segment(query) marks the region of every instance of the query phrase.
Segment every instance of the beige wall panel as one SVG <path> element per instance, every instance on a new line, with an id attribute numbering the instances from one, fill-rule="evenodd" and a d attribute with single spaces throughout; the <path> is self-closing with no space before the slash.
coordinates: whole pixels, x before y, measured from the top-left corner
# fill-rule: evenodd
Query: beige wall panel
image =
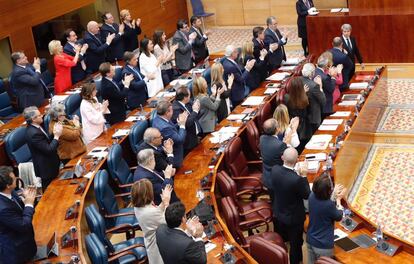
<path id="1" fill-rule="evenodd" d="M 256 1 L 248 0 L 243 0 L 244 15 L 244 19 L 245 25 L 263 25 L 265 22 L 265 18 L 270 15 L 270 0 L 254 0 Z"/>

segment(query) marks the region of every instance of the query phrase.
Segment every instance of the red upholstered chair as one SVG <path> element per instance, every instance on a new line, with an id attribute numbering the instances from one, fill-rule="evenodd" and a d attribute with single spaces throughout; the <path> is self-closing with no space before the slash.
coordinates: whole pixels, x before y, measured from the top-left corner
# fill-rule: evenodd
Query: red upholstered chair
<path id="1" fill-rule="evenodd" d="M 225 197 L 221 199 L 221 215 L 223 216 L 229 230 L 236 242 L 240 244 L 244 248 L 250 251 L 250 243 L 253 238 L 261 237 L 270 242 L 280 246 L 286 249 L 286 247 L 281 236 L 275 232 L 265 232 L 258 234 L 251 235 L 246 237 L 243 234 L 242 227 L 244 230 L 247 226 L 262 223 L 263 220 L 259 219 L 252 219 L 244 221 L 240 221 L 239 212 L 238 214 L 237 208 L 231 197 Z"/>
<path id="2" fill-rule="evenodd" d="M 250 243 L 250 253 L 253 258 L 260 264 L 274 263 L 275 264 L 288 264 L 288 260 L 289 258 L 287 252 L 284 248 L 277 245 L 266 240 L 261 237 L 257 237 L 252 239 Z"/>
<path id="3" fill-rule="evenodd" d="M 319 258 L 316 262 L 316 264 L 341 264 L 341 262 L 339 262 L 329 257 L 323 256 Z"/>
<path id="4" fill-rule="evenodd" d="M 248 123 L 247 121 L 246 128 L 247 138 L 251 152 L 251 156 L 252 156 L 254 160 L 261 160 L 260 150 L 259 148 L 260 134 L 258 129 L 254 121 L 249 121 Z"/>
<path id="5" fill-rule="evenodd" d="M 259 129 L 260 133 L 263 133 L 263 129 L 262 129 L 264 121 L 272 117 L 273 115 L 272 103 L 270 102 L 266 102 L 265 104 L 260 107 L 255 120 L 256 120 L 256 124 Z"/>

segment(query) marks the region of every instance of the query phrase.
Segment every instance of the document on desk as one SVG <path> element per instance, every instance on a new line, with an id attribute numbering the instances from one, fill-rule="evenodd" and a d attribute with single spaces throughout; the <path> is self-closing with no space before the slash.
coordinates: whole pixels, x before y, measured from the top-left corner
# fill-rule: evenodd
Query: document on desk
<path id="1" fill-rule="evenodd" d="M 192 79 L 177 79 L 170 82 L 171 87 L 172 86 L 174 86 L 178 83 L 180 85 L 186 86 L 188 83 L 192 81 Z"/>
<path id="2" fill-rule="evenodd" d="M 350 100 L 346 100 L 341 102 L 337 105 L 342 106 L 355 106 L 358 102 L 359 101 Z"/>
<path id="3" fill-rule="evenodd" d="M 176 92 L 161 91 L 162 92 L 159 92 L 156 96 L 157 98 L 168 97 L 172 97 L 176 96 Z"/>
<path id="4" fill-rule="evenodd" d="M 242 104 L 242 106 L 256 106 L 261 104 L 266 97 L 267 96 L 251 96 L 247 98 Z"/>
<path id="5" fill-rule="evenodd" d="M 264 92 L 265 95 L 271 95 L 279 91 L 279 88 L 267 88 Z"/>
<path id="6" fill-rule="evenodd" d="M 285 72 L 278 72 L 272 75 L 267 78 L 266 79 L 266 80 L 271 81 L 280 81 L 287 77 L 291 75 L 291 73 Z"/>
<path id="7" fill-rule="evenodd" d="M 349 111 L 339 111 L 335 113 L 329 116 L 333 117 L 347 117 L 352 113 Z"/>
<path id="8" fill-rule="evenodd" d="M 338 125 L 326 125 L 322 124 L 318 129 L 318 130 L 325 131 L 336 131 L 338 127 Z"/>
<path id="9" fill-rule="evenodd" d="M 52 104 L 55 103 L 61 102 L 65 100 L 69 95 L 67 94 L 65 95 L 54 95 L 52 98 Z"/>
<path id="10" fill-rule="evenodd" d="M 295 69 L 296 65 L 291 65 L 293 66 L 283 66 L 278 69 L 278 70 L 283 71 L 291 71 Z"/>
<path id="11" fill-rule="evenodd" d="M 338 228 L 337 227 L 334 231 L 334 241 L 341 239 L 348 236 L 349 235 L 340 229 Z"/>
<path id="12" fill-rule="evenodd" d="M 118 129 L 112 136 L 112 138 L 116 138 L 125 136 L 129 134 L 130 130 L 131 129 Z"/>
<path id="13" fill-rule="evenodd" d="M 246 114 L 230 114 L 226 119 L 230 121 L 236 121 L 241 120 L 246 117 Z"/>
<path id="14" fill-rule="evenodd" d="M 350 101 L 355 100 L 359 100 L 363 97 L 362 96 L 361 94 L 345 94 L 342 96 L 342 100 L 348 100 L 346 101 L 352 100 Z"/>
<path id="15" fill-rule="evenodd" d="M 342 8 L 341 11 L 342 13 L 349 12 L 349 8 Z"/>
<path id="16" fill-rule="evenodd" d="M 368 87 L 369 83 L 367 82 L 354 82 L 356 83 L 351 83 L 349 87 L 349 89 L 366 89 Z"/>
<path id="17" fill-rule="evenodd" d="M 307 143 L 305 147 L 306 149 L 319 150 L 323 150 L 327 148 L 329 144 L 329 143 L 332 139 L 332 135 L 326 134 L 323 134 L 319 135 L 313 135 L 309 142 Z"/>
<path id="18" fill-rule="evenodd" d="M 91 156 L 94 158 L 99 158 L 97 159 L 105 158 L 107 156 L 108 152 L 108 148 L 106 147 L 96 147 L 90 151 L 90 152 L 86 155 Z"/>
<path id="19" fill-rule="evenodd" d="M 205 244 L 205 249 L 207 254 L 208 253 L 215 248 L 216 248 L 216 244 L 212 243 L 213 242 L 209 242 Z"/>
<path id="20" fill-rule="evenodd" d="M 72 95 L 73 94 L 77 94 L 81 92 L 81 90 L 69 90 L 71 91 L 66 91 L 65 94 Z"/>
<path id="21" fill-rule="evenodd" d="M 341 12 L 342 8 L 334 8 L 329 11 L 332 13 L 336 13 Z"/>
<path id="22" fill-rule="evenodd" d="M 344 119 L 324 119 L 322 123 L 322 125 L 338 125 L 342 124 L 343 120 Z"/>
<path id="23" fill-rule="evenodd" d="M 300 60 L 299 58 L 290 58 L 285 61 L 282 61 L 282 65 L 295 65 L 299 64 Z"/>

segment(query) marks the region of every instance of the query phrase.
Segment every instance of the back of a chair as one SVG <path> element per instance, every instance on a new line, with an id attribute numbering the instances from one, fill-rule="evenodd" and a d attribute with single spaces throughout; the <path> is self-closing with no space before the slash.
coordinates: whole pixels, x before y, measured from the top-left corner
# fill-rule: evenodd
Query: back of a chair
<path id="1" fill-rule="evenodd" d="M 114 81 L 119 82 L 122 80 L 122 67 L 120 66 L 116 66 L 115 69 L 115 74 L 113 78 Z"/>
<path id="2" fill-rule="evenodd" d="M 5 91 L 4 91 L 0 93 L 0 117 L 6 117 L 14 115 L 17 115 L 12 106 L 10 98 L 7 92 Z"/>
<path id="3" fill-rule="evenodd" d="M 16 165 L 20 163 L 27 162 L 31 160 L 31 153 L 26 141 L 26 126 L 17 128 L 11 132 L 6 136 L 4 140 L 7 154 L 11 161 Z"/>
<path id="4" fill-rule="evenodd" d="M 94 190 L 97 203 L 101 214 L 106 215 L 115 214 L 119 213 L 119 208 L 113 191 L 108 183 L 108 174 L 106 170 L 101 170 L 95 175 L 94 182 Z M 106 218 L 106 228 L 108 229 L 114 227 L 115 223 L 115 219 L 111 218 Z"/>
<path id="5" fill-rule="evenodd" d="M 115 144 L 111 146 L 111 147 L 108 154 L 108 158 L 107 161 L 109 172 L 112 178 L 119 184 L 125 184 L 132 183 L 132 178 L 133 176 L 126 161 L 124 159 L 122 155 L 122 148 L 119 144 Z"/>
<path id="6" fill-rule="evenodd" d="M 130 132 L 128 136 L 131 148 L 136 155 L 138 151 L 137 150 L 138 146 L 143 142 L 143 136 L 145 131 L 148 127 L 148 121 L 146 120 L 142 121 L 137 121 L 137 123 L 132 127 Z"/>
<path id="7" fill-rule="evenodd" d="M 231 177 L 243 176 L 247 176 L 249 171 L 248 172 L 247 160 L 242 149 L 242 141 L 240 137 L 234 137 L 234 138 L 230 140 L 224 151 L 225 163 L 227 167 L 229 174 L 230 172 Z"/>
<path id="8" fill-rule="evenodd" d="M 96 234 L 92 233 L 88 235 L 86 235 L 85 239 L 86 249 L 88 253 L 89 258 L 93 264 L 107 264 L 108 262 L 108 257 L 107 252 L 103 243 L 102 244 Z"/>
<path id="9" fill-rule="evenodd" d="M 149 126 L 152 126 L 152 123 L 154 119 L 157 115 L 157 110 L 155 109 L 151 111 L 149 121 Z"/>
<path id="10" fill-rule="evenodd" d="M 70 118 L 76 114 L 81 120 L 80 107 L 82 99 L 81 95 L 78 92 L 77 94 L 73 94 L 68 97 L 65 101 L 65 109 L 66 115 Z"/>
<path id="11" fill-rule="evenodd" d="M 204 8 L 202 3 L 201 0 L 191 0 L 192 9 L 193 11 L 193 15 L 198 16 L 196 15 L 201 15 L 205 14 Z"/>
<path id="12" fill-rule="evenodd" d="M 50 114 L 46 114 L 43 119 L 43 127 L 46 133 L 50 134 L 49 131 L 49 127 L 51 119 L 51 118 Z"/>
<path id="13" fill-rule="evenodd" d="M 206 81 L 209 87 L 210 85 L 211 87 L 211 68 L 207 68 L 203 73 L 203 76 Z"/>
<path id="14" fill-rule="evenodd" d="M 272 106 L 271 102 L 267 102 L 259 109 L 256 120 L 256 124 L 259 129 L 260 133 L 263 133 L 263 125 L 264 121 L 265 121 L 273 116 L 272 107 Z"/>
<path id="15" fill-rule="evenodd" d="M 279 264 L 288 264 L 288 257 L 287 253 L 285 249 L 273 243 L 268 241 L 261 237 L 256 237 L 250 241 L 250 253 L 253 258 L 260 264 L 264 264 L 269 263 L 269 260 L 272 260 L 272 263 Z"/>
<path id="16" fill-rule="evenodd" d="M 231 197 L 234 199 L 237 199 L 236 195 L 237 191 L 237 187 L 234 181 L 226 172 L 227 171 L 221 170 L 223 171 L 218 172 L 216 178 L 217 183 L 222 197 L 230 196 Z"/>
<path id="17" fill-rule="evenodd" d="M 85 210 L 85 213 L 87 222 L 89 229 L 92 233 L 96 234 L 99 240 L 108 248 L 110 252 L 113 252 L 114 250 L 113 246 L 109 239 L 107 238 L 105 233 L 106 229 L 105 226 L 105 222 L 103 218 L 94 204 L 90 204 Z"/>
<path id="18" fill-rule="evenodd" d="M 321 257 L 314 263 L 319 264 L 339 264 L 342 262 L 339 262 L 329 257 L 323 256 Z"/>
<path id="19" fill-rule="evenodd" d="M 240 221 L 239 217 L 239 213 L 237 209 L 236 205 L 234 201 L 231 197 L 225 197 L 221 199 L 222 210 L 222 214 L 226 222 L 228 228 L 233 237 L 236 241 L 238 243 L 243 246 L 247 244 L 246 240 L 239 226 Z"/>
<path id="20" fill-rule="evenodd" d="M 247 137 L 252 156 L 256 160 L 260 160 L 261 158 L 259 146 L 260 138 L 260 134 L 258 129 L 254 121 L 248 121 L 246 125 L 246 129 Z"/>
<path id="21" fill-rule="evenodd" d="M 102 102 L 103 98 L 102 100 L 102 86 L 101 82 L 102 80 L 100 77 L 99 79 L 95 79 L 94 81 L 97 93 L 97 98 L 99 102 Z"/>

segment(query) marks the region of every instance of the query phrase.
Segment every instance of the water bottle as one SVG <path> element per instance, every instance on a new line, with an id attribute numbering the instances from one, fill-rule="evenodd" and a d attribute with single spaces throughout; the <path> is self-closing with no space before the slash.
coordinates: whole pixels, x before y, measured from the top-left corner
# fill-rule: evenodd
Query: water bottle
<path id="1" fill-rule="evenodd" d="M 327 171 L 331 171 L 333 167 L 333 161 L 331 155 L 329 155 L 327 156 L 326 165 L 326 169 Z"/>
<path id="2" fill-rule="evenodd" d="M 375 236 L 377 240 L 377 243 L 383 240 L 383 234 L 380 222 L 377 226 L 377 228 L 375 232 Z"/>

